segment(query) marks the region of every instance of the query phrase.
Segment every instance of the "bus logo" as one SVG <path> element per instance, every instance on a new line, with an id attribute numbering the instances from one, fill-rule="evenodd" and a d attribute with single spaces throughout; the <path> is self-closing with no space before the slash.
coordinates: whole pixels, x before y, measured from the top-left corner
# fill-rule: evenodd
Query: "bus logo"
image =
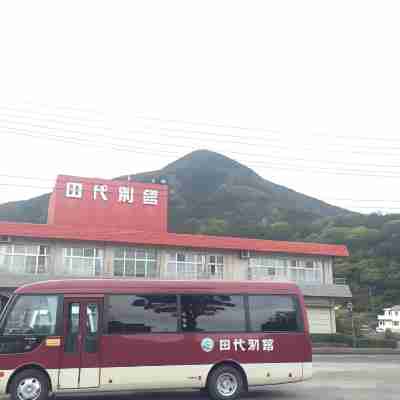
<path id="1" fill-rule="evenodd" d="M 204 338 L 201 342 L 201 347 L 204 352 L 210 352 L 214 349 L 215 343 L 213 339 L 209 338 Z"/>

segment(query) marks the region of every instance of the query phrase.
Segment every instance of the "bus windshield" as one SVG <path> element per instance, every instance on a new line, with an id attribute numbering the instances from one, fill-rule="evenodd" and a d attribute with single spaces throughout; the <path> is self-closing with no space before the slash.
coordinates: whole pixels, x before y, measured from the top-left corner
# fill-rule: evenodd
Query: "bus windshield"
<path id="1" fill-rule="evenodd" d="M 17 298 L 16 302 L 12 306 L 7 315 L 3 331 L 3 335 L 54 335 L 56 330 L 57 313 L 58 305 L 58 296 L 50 295 L 25 295 Z"/>

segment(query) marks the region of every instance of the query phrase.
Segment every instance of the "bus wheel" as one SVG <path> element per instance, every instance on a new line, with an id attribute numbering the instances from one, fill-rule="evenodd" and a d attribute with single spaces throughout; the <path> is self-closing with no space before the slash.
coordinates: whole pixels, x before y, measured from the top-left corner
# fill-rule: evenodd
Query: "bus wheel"
<path id="1" fill-rule="evenodd" d="M 214 400 L 229 400 L 238 399 L 243 391 L 244 387 L 244 382 L 242 373 L 237 369 L 231 366 L 227 365 L 222 365 L 214 370 L 209 378 L 207 387 L 210 397 Z"/>
<path id="2" fill-rule="evenodd" d="M 39 370 L 35 369 L 27 369 L 17 374 L 13 379 L 11 383 L 10 390 L 11 400 L 47 400 L 49 397 L 49 383 L 47 377 L 44 373 Z"/>

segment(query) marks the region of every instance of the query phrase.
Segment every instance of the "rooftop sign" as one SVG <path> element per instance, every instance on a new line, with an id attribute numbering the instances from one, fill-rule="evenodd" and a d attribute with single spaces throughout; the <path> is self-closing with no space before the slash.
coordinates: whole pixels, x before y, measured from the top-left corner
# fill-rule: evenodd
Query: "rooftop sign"
<path id="1" fill-rule="evenodd" d="M 167 228 L 168 189 L 166 185 L 148 184 L 130 181 L 118 181 L 75 177 L 60 175 L 57 179 L 50 201 L 48 219 L 48 224 L 76 226 L 107 227 L 114 229 L 126 229 L 156 232 L 166 232 Z"/>

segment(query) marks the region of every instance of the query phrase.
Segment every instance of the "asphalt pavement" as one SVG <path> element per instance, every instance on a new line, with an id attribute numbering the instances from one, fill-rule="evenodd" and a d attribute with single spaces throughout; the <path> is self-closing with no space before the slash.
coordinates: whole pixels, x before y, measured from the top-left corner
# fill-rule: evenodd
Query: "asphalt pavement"
<path id="1" fill-rule="evenodd" d="M 314 374 L 312 381 L 253 389 L 242 398 L 249 400 L 358 400 L 390 400 L 399 399 L 400 393 L 400 355 L 316 355 L 313 360 Z M 175 392 L 139 393 L 80 396 L 59 396 L 60 399 L 67 400 L 72 399 L 77 400 L 89 398 L 95 400 L 204 400 L 208 398 L 206 394 L 195 391 Z"/>

